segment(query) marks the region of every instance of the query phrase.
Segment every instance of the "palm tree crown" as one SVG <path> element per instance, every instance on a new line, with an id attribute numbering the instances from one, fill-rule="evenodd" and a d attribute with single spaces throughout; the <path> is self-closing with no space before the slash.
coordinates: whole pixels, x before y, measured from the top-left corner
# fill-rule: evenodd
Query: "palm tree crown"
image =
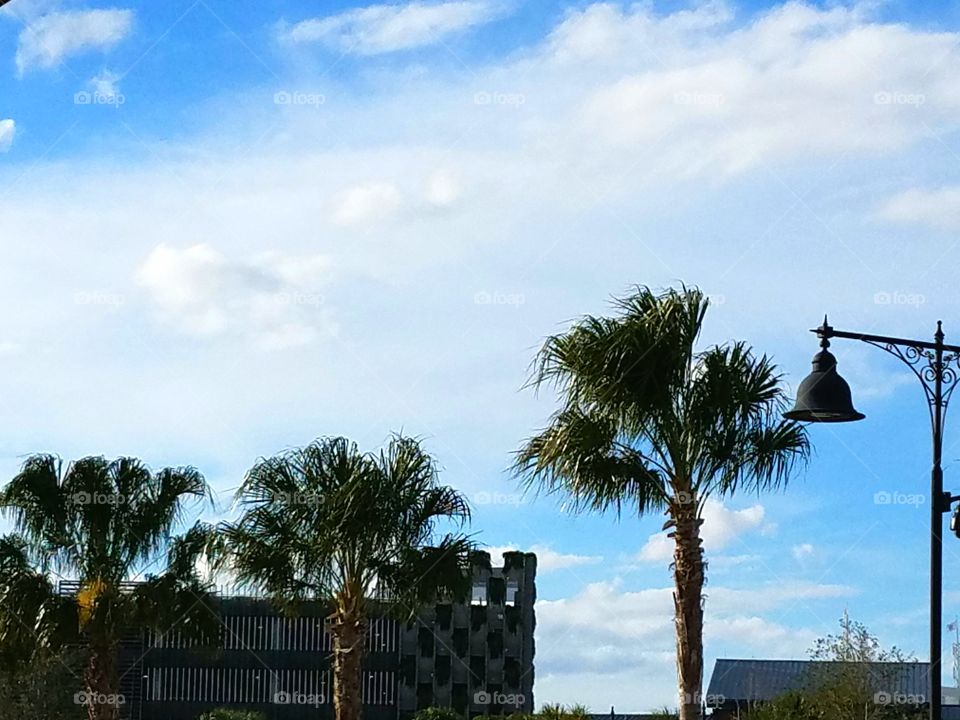
<path id="1" fill-rule="evenodd" d="M 581 505 L 602 511 L 629 502 L 640 514 L 663 508 L 694 493 L 702 501 L 713 494 L 725 495 L 740 490 L 774 489 L 786 483 L 796 462 L 808 456 L 808 442 L 802 426 L 780 418 L 785 405 L 777 370 L 767 356 L 756 357 L 744 342 L 695 350 L 709 301 L 697 289 L 670 290 L 661 294 L 641 287 L 633 295 L 613 301 L 618 317 L 586 317 L 566 333 L 548 338 L 538 356 L 531 385 L 538 388 L 550 382 L 559 391 L 564 404 L 545 429 L 526 443 L 517 455 L 516 468 L 533 486 L 570 493 Z"/>

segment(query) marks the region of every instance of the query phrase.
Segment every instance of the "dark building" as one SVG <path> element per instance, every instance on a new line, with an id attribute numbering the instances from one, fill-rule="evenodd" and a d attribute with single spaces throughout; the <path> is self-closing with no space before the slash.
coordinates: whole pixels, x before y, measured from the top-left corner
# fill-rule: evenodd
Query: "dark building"
<path id="1" fill-rule="evenodd" d="M 489 553 L 475 554 L 473 590 L 469 603 L 439 603 L 421 609 L 414 623 L 396 622 L 382 605 L 369 627 L 363 682 L 364 715 L 369 720 L 403 720 L 424 707 L 449 706 L 467 717 L 533 711 L 536 556 L 512 551 L 504 554 L 502 567 L 491 567 Z M 148 634 L 125 643 L 120 655 L 124 717 L 129 720 L 195 720 L 200 714 L 221 706 L 261 711 L 271 720 L 313 719 L 333 716 L 331 659 L 332 639 L 324 622 L 329 610 L 319 604 L 306 604 L 294 618 L 283 616 L 264 598 L 220 596 L 218 610 L 224 626 L 220 648 L 202 648 L 173 632 L 162 635 Z"/>
<path id="2" fill-rule="evenodd" d="M 818 661 L 717 659 L 706 696 L 706 705 L 713 708 L 713 719 L 730 720 L 740 718 L 750 707 L 767 702 L 792 691 L 800 691 L 810 687 L 811 678 L 820 677 L 821 671 L 828 670 L 831 663 Z M 929 663 L 923 662 L 901 663 L 868 663 L 869 675 L 873 680 L 874 702 L 885 705 L 898 704 L 922 708 L 926 701 Z M 943 688 L 943 720 L 960 720 L 960 705 L 957 705 L 956 688 Z"/>

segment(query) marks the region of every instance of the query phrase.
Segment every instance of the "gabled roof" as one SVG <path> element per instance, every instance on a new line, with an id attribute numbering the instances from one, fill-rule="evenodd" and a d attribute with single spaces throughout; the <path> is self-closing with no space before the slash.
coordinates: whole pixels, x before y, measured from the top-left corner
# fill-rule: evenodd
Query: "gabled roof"
<path id="1" fill-rule="evenodd" d="M 707 692 L 708 698 L 716 698 L 721 705 L 725 701 L 768 701 L 789 691 L 803 689 L 812 671 L 834 663 L 794 660 L 761 660 L 717 659 Z M 870 663 L 870 674 L 876 683 L 875 692 L 900 693 L 907 695 L 927 697 L 928 689 L 928 662 L 911 662 L 907 663 Z"/>

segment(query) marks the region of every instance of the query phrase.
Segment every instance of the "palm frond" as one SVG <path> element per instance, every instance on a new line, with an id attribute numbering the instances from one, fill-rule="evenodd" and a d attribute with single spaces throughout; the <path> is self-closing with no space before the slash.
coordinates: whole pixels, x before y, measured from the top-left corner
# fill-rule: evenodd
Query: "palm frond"
<path id="1" fill-rule="evenodd" d="M 641 514 L 663 508 L 669 499 L 669 479 L 654 460 L 620 441 L 616 424 L 610 419 L 589 415 L 576 408 L 568 407 L 554 415 L 549 426 L 525 445 L 516 455 L 514 469 L 517 474 L 523 477 L 528 488 L 567 493 L 578 507 L 599 510 L 615 509 L 618 514 L 626 503 L 635 508 Z"/>
<path id="2" fill-rule="evenodd" d="M 31 656 L 39 646 L 36 627 L 41 607 L 55 595 L 53 585 L 47 577 L 32 566 L 27 545 L 23 539 L 16 535 L 8 535 L 0 538 L 0 656 L 7 658 L 25 658 Z"/>
<path id="3" fill-rule="evenodd" d="M 785 399 L 781 386 L 781 377 L 768 357 L 754 355 L 744 343 L 712 348 L 699 356 L 698 370 L 684 398 L 690 446 L 697 456 L 695 484 L 703 495 L 715 490 L 724 496 L 740 489 L 755 490 L 783 487 L 796 468 L 809 457 L 809 443 L 804 427 L 792 421 L 784 420 Z"/>

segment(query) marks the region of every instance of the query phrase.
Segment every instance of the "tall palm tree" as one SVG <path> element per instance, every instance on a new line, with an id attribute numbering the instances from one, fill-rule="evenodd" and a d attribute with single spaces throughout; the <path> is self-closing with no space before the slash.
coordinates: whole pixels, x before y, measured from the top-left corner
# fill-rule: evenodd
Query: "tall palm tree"
<path id="1" fill-rule="evenodd" d="M 19 473 L 0 491 L 0 510 L 14 520 L 17 533 L 0 539 L 0 646 L 7 652 L 35 652 L 79 645 L 85 648 L 86 662 L 77 686 L 85 689 L 78 699 L 86 704 L 89 720 L 116 720 L 123 701 L 116 659 L 121 640 L 130 632 L 147 628 L 166 633 L 174 624 L 179 631 L 214 638 L 219 624 L 205 586 L 195 572 L 195 564 L 203 551 L 209 535 L 203 525 L 195 525 L 181 535 L 174 536 L 191 504 L 210 497 L 204 478 L 194 468 L 169 468 L 153 474 L 139 459 L 90 457 L 65 465 L 52 454 L 28 457 Z M 61 594 L 51 579 L 51 573 L 77 582 L 77 592 Z"/>
<path id="2" fill-rule="evenodd" d="M 217 564 L 229 564 L 240 584 L 260 587 L 291 612 L 303 601 L 313 600 L 330 603 L 334 655 L 334 703 L 337 720 L 360 720 L 362 713 L 361 673 L 368 626 L 369 600 L 374 593 L 391 595 L 393 608 L 411 618 L 420 605 L 439 594 L 464 595 L 470 584 L 468 555 L 473 545 L 459 530 L 469 519 L 469 509 L 463 497 L 453 488 L 439 485 L 436 463 L 415 440 L 397 436 L 379 453 L 361 453 L 355 444 L 342 437 L 320 439 L 307 446 L 259 461 L 248 473 L 236 495 L 243 516 L 222 527 L 222 553 Z M 453 521 L 445 533 L 438 532 L 439 523 Z"/>
<path id="3" fill-rule="evenodd" d="M 615 510 L 619 515 L 624 506 L 640 515 L 664 510 L 669 518 L 665 525 L 674 541 L 673 570 L 680 719 L 692 720 L 701 718 L 703 595 L 705 568 L 700 536 L 703 506 L 709 497 L 780 487 L 787 482 L 797 461 L 804 461 L 810 452 L 804 428 L 780 417 L 785 401 L 777 371 L 767 356 L 757 357 L 744 342 L 698 350 L 696 345 L 709 302 L 699 290 L 686 288 L 658 293 L 642 286 L 626 297 L 614 300 L 614 317 L 585 317 L 566 332 L 547 339 L 534 364 L 532 386 L 554 385 L 562 402 L 546 428 L 527 441 L 517 454 L 515 469 L 528 485 L 569 495 L 577 509 Z"/>

